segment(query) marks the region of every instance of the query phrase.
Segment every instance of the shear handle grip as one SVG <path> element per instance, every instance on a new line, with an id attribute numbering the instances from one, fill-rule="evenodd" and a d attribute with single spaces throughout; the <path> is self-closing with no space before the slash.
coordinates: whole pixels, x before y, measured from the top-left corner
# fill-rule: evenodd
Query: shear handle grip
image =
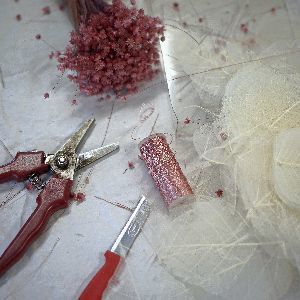
<path id="1" fill-rule="evenodd" d="M 57 211 L 68 206 L 72 184 L 72 180 L 68 179 L 61 179 L 55 176 L 54 175 L 49 181 L 43 191 L 39 195 L 37 199 L 37 206 L 35 210 L 10 244 L 0 258 L 0 276 L 4 274 L 7 270 L 23 256 L 27 249 L 42 232 L 51 216 Z"/>
<path id="2" fill-rule="evenodd" d="M 32 173 L 39 174 L 46 172 L 49 168 L 49 166 L 45 164 L 45 154 L 42 150 L 37 152 L 18 152 L 15 157 L 14 160 L 7 164 L 0 167 L 0 183 L 6 182 L 11 180 L 22 181 L 26 180 Z"/>
<path id="3" fill-rule="evenodd" d="M 102 299 L 103 294 L 115 272 L 119 264 L 121 257 L 115 253 L 110 251 L 106 251 L 104 255 L 106 260 L 105 263 L 101 268 L 95 275 L 82 293 L 79 299 L 80 300 L 98 300 Z"/>

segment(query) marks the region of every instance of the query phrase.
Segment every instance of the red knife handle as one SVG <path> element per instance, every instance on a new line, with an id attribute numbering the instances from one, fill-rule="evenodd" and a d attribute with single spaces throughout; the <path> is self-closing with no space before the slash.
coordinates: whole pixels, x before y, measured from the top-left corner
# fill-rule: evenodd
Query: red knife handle
<path id="1" fill-rule="evenodd" d="M 105 263 L 89 283 L 85 289 L 82 293 L 79 299 L 80 300 L 98 300 L 102 299 L 103 294 L 115 272 L 119 264 L 121 257 L 115 253 L 110 251 L 106 251 L 104 255 L 106 260 Z"/>
<path id="2" fill-rule="evenodd" d="M 45 154 L 42 150 L 37 152 L 18 152 L 15 157 L 14 160 L 7 164 L 0 167 L 0 183 L 10 181 L 12 180 L 21 181 L 28 179 L 28 177 L 34 173 L 36 174 L 40 174 L 48 171 L 49 167 L 45 162 Z"/>
<path id="3" fill-rule="evenodd" d="M 31 244 L 42 232 L 52 214 L 61 209 L 67 207 L 69 202 L 72 184 L 72 180 L 68 179 L 61 179 L 55 176 L 49 180 L 49 181 L 42 192 L 41 192 L 37 198 L 37 206 L 35 210 L 20 230 L 14 239 L 0 257 L 0 276 L 4 274 L 7 270 L 23 256 L 27 249 Z"/>

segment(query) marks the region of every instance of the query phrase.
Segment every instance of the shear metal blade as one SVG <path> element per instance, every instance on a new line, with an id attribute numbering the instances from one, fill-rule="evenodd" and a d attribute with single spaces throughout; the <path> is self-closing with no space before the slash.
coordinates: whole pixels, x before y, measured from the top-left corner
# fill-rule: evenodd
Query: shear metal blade
<path id="1" fill-rule="evenodd" d="M 142 196 L 137 205 L 134 211 L 119 235 L 112 247 L 111 250 L 113 252 L 124 257 L 130 249 L 136 238 L 140 232 L 150 213 L 150 207 L 147 201 L 145 196 Z"/>
<path id="2" fill-rule="evenodd" d="M 94 162 L 99 159 L 100 159 L 114 151 L 120 148 L 118 143 L 114 143 L 112 144 L 83 153 L 79 154 L 78 157 L 75 171 L 76 171 Z"/>
<path id="3" fill-rule="evenodd" d="M 81 141 L 94 122 L 96 120 L 93 118 L 84 122 L 82 126 L 68 139 L 65 143 L 57 152 L 71 153 L 73 152 L 73 154 L 76 150 Z"/>

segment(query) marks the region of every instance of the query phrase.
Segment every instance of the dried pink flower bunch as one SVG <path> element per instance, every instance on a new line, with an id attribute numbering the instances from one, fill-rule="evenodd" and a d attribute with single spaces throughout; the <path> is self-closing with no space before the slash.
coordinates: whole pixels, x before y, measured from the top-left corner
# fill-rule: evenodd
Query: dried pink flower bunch
<path id="1" fill-rule="evenodd" d="M 151 80 L 159 70 L 154 66 L 159 64 L 159 56 L 157 47 L 159 39 L 163 36 L 164 28 L 159 18 L 150 17 L 145 15 L 144 11 L 126 7 L 121 0 L 113 0 L 112 5 L 105 6 L 101 12 L 91 15 L 86 22 L 81 24 L 78 31 L 71 32 L 71 40 L 64 53 L 58 56 L 59 65 L 58 67 L 60 71 L 70 70 L 75 73 L 68 77 L 79 86 L 80 90 L 88 95 L 93 95 L 105 92 L 114 91 L 117 95 L 133 93 L 136 91 L 139 83 L 145 80 Z"/>

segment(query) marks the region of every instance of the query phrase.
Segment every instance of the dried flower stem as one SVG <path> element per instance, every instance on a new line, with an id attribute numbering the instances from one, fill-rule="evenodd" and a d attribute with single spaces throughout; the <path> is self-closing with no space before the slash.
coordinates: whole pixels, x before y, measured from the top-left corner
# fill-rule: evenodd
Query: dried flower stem
<path id="1" fill-rule="evenodd" d="M 102 11 L 104 6 L 105 6 L 105 2 L 102 0 L 68 0 L 68 5 L 71 12 L 74 24 L 76 29 L 78 29 L 79 25 L 82 21 L 85 22 L 89 16 L 90 15 Z"/>

